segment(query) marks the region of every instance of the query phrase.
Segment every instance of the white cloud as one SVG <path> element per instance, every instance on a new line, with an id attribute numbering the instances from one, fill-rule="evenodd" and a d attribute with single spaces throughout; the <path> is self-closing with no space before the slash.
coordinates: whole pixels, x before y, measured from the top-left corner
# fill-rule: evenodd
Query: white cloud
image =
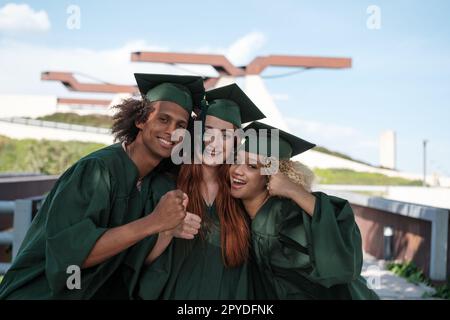
<path id="1" fill-rule="evenodd" d="M 50 22 L 46 11 L 42 10 L 38 11 L 33 10 L 29 5 L 25 4 L 8 3 L 0 9 L 0 32 L 10 33 L 33 32 L 44 32 L 50 29 Z"/>

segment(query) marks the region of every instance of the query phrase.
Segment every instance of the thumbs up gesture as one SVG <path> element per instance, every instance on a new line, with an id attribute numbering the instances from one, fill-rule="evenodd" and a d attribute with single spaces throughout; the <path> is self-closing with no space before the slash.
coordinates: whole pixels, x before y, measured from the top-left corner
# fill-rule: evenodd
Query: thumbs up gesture
<path id="1" fill-rule="evenodd" d="M 172 236 L 175 237 L 185 239 L 193 239 L 198 232 L 201 226 L 201 218 L 197 215 L 186 211 L 186 214 L 186 215 L 182 222 L 175 227 L 172 231 Z M 188 196 L 184 193 L 185 197 L 183 199 L 183 205 L 186 210 L 189 201 Z"/>

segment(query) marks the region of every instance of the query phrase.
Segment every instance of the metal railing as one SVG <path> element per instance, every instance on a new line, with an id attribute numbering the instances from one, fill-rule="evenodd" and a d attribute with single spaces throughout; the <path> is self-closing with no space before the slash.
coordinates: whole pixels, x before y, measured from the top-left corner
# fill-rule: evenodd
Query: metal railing
<path id="1" fill-rule="evenodd" d="M 67 123 L 50 121 L 32 119 L 28 118 L 12 117 L 7 118 L 0 118 L 0 121 L 12 123 L 34 126 L 61 129 L 82 132 L 86 132 L 100 134 L 111 134 L 111 130 L 106 128 L 101 128 Z"/>
<path id="2" fill-rule="evenodd" d="M 33 218 L 39 209 L 44 197 L 36 197 L 11 201 L 0 201 L 0 215 L 13 215 L 13 229 L 0 231 L 0 245 L 12 245 L 12 261 L 15 258 L 26 234 L 31 224 Z M 0 274 L 4 274 L 8 270 L 12 263 L 0 263 Z"/>

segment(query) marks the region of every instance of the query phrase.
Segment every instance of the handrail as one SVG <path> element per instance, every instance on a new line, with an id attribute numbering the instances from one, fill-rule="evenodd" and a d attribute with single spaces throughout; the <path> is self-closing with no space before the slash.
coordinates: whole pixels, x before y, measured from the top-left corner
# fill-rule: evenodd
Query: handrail
<path id="1" fill-rule="evenodd" d="M 48 128 L 52 128 L 82 132 L 86 132 L 102 134 L 111 134 L 111 130 L 106 128 L 101 128 L 89 126 L 59 122 L 50 121 L 33 119 L 16 117 L 11 117 L 7 118 L 0 118 L 0 121 L 20 124 L 32 126 L 36 126 Z"/>

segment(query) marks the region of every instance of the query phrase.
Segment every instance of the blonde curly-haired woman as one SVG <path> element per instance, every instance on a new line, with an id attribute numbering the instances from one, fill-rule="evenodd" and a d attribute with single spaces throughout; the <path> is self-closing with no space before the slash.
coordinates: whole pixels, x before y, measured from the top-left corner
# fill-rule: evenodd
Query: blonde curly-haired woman
<path id="1" fill-rule="evenodd" d="M 280 130 L 278 146 L 271 145 L 270 135 L 260 134 L 261 129 L 277 129 L 258 122 L 254 122 L 244 129 L 249 134 L 251 128 L 258 143 L 252 145 L 247 138 L 240 153 L 241 164 L 232 165 L 230 169 L 231 196 L 240 199 L 245 210 L 251 219 L 252 255 L 252 273 L 255 298 L 260 299 L 378 299 L 377 295 L 369 289 L 360 274 L 362 265 L 362 246 L 360 232 L 355 222 L 354 215 L 349 203 L 345 200 L 318 192 L 311 193 L 311 186 L 314 175 L 309 169 L 300 163 L 291 161 L 291 157 L 314 147 L 315 145 Z M 278 148 L 278 156 L 273 160 L 277 162 L 279 171 L 271 175 L 263 175 L 261 170 L 267 165 L 265 159 L 270 156 L 273 148 Z M 259 148 L 261 139 L 266 139 L 267 151 Z"/>

